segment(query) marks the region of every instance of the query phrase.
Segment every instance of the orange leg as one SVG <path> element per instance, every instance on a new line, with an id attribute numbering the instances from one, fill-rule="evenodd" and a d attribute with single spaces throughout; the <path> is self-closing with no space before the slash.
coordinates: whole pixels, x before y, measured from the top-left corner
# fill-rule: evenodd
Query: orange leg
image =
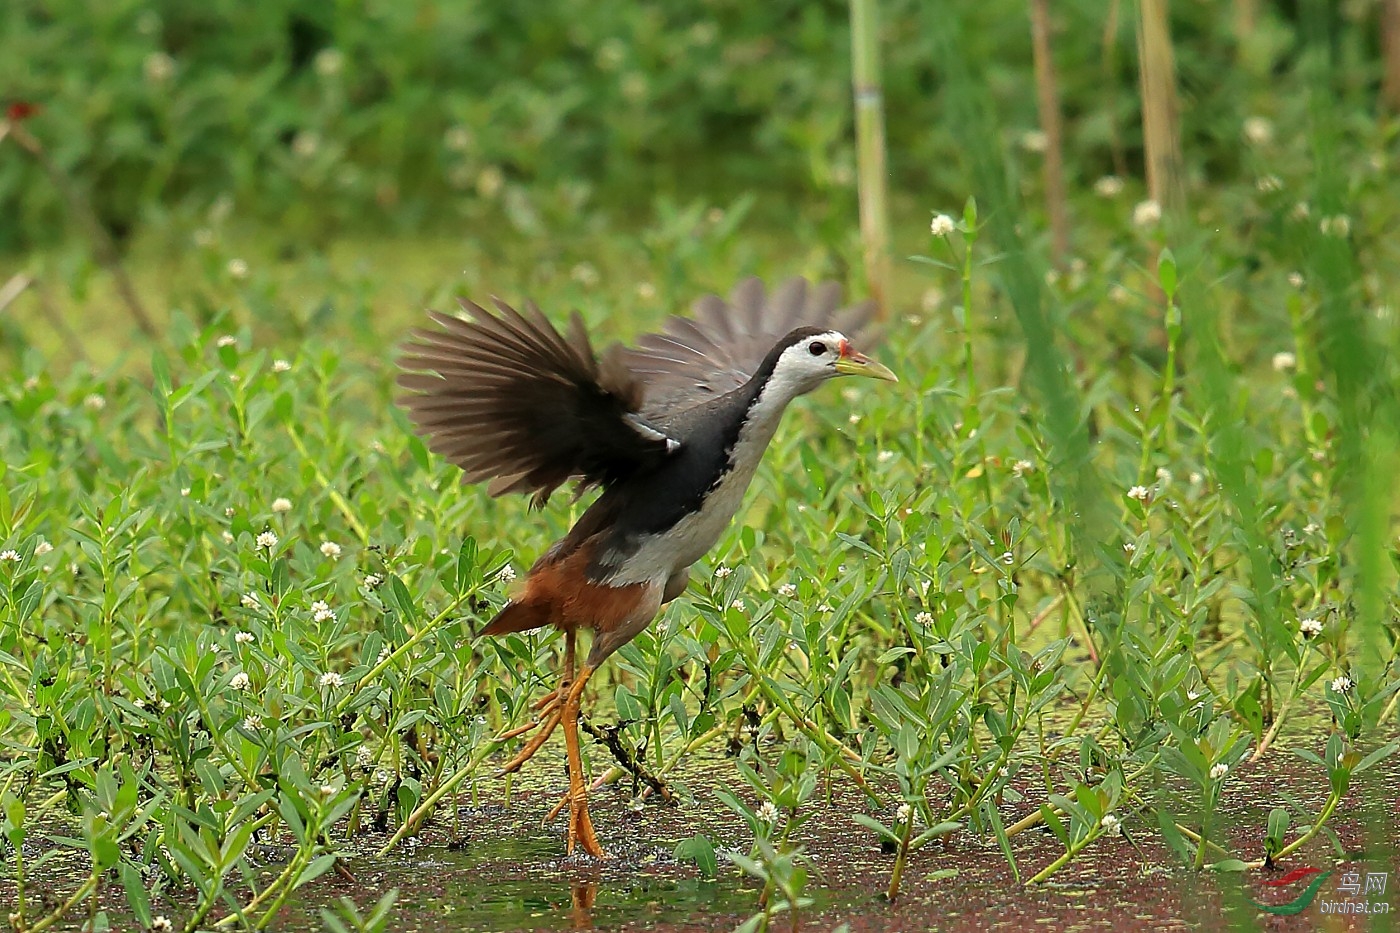
<path id="1" fill-rule="evenodd" d="M 599 858 L 607 858 L 596 836 L 588 810 L 588 789 L 583 773 L 578 734 L 579 707 L 582 690 L 594 669 L 585 664 L 572 686 L 564 703 L 562 718 L 567 749 L 570 787 L 567 799 L 570 811 L 567 850 L 570 855 L 578 845 L 588 855 Z"/>
<path id="2" fill-rule="evenodd" d="M 539 717 L 532 722 L 501 734 L 496 741 L 506 741 L 524 734 L 536 728 L 541 729 L 520 751 L 501 768 L 500 774 L 512 773 L 519 770 L 545 743 L 562 719 L 562 705 L 572 685 L 575 669 L 575 631 L 566 629 L 564 672 L 556 689 L 538 700 L 532 707 Z"/>

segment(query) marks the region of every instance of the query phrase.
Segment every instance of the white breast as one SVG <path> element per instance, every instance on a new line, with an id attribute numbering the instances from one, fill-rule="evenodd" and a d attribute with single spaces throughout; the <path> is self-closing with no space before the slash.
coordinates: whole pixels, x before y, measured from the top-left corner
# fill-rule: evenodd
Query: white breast
<path id="1" fill-rule="evenodd" d="M 616 585 L 661 581 L 696 562 L 715 545 L 743 504 L 745 494 L 760 461 L 776 429 L 787 400 L 774 405 L 766 390 L 749 410 L 749 420 L 740 433 L 731 454 L 731 468 L 705 498 L 700 509 L 686 516 L 673 527 L 662 533 L 643 537 L 637 550 L 626 559 L 608 582 Z"/>

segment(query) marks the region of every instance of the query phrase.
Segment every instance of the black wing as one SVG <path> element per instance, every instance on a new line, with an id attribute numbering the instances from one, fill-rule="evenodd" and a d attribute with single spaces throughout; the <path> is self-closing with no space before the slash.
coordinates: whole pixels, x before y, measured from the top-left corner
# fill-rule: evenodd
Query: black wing
<path id="1" fill-rule="evenodd" d="M 649 418 L 660 418 L 740 387 L 752 376 L 777 341 L 794 329 L 806 325 L 837 330 L 859 342 L 873 317 L 874 303 L 868 301 L 854 307 L 840 308 L 842 291 L 839 283 L 827 282 L 812 287 L 801 277 L 790 278 L 767 297 L 762 281 L 752 277 L 737 283 L 728 302 L 716 295 L 703 296 L 693 304 L 693 319 L 679 316 L 667 319 L 662 332 L 641 336 L 635 349 L 626 350 L 626 367 L 646 384 L 642 413 Z"/>
<path id="2" fill-rule="evenodd" d="M 489 493 L 534 492 L 540 502 L 570 477 L 579 477 L 584 486 L 611 484 L 655 463 L 678 448 L 678 442 L 647 423 L 639 414 L 643 385 L 623 364 L 620 347 L 598 361 L 578 313 L 574 313 L 565 339 L 531 302 L 523 315 L 497 299 L 498 316 L 470 302 L 461 302 L 471 321 L 430 311 L 435 328 L 416 329 L 401 351 L 399 386 L 408 392 L 398 400 L 430 448 L 464 469 L 464 482 L 492 481 Z"/>

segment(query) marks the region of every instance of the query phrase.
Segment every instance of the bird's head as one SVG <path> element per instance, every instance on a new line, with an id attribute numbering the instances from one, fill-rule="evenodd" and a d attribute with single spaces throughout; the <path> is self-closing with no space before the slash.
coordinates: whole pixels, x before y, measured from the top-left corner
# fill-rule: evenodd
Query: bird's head
<path id="1" fill-rule="evenodd" d="M 845 375 L 865 376 L 894 382 L 898 379 L 891 370 L 857 351 L 846 336 L 838 331 L 806 327 L 794 330 L 782 340 L 769 380 L 770 386 L 778 387 L 782 395 L 793 397 L 811 391 L 830 378 Z"/>

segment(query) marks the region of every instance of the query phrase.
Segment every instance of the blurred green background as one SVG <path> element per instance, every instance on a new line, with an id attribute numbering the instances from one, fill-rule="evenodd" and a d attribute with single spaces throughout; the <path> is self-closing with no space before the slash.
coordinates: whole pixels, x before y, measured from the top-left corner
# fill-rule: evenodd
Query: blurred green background
<path id="1" fill-rule="evenodd" d="M 30 125 L 60 166 L 81 182 L 103 223 L 119 242 L 155 236 L 167 247 L 214 220 L 234 224 L 286 252 L 349 235 L 448 233 L 468 237 L 559 235 L 647 214 L 658 198 L 726 203 L 755 191 L 754 217 L 767 225 L 848 225 L 855 209 L 848 9 L 844 3 L 665 2 L 617 4 L 561 0 L 523 4 L 436 2 L 175 2 L 10 0 L 0 12 L 0 94 L 43 107 Z M 891 182 L 898 212 L 960 204 L 967 189 L 960 160 L 960 127 L 948 120 L 936 36 L 952 16 L 959 20 L 968 58 L 981 64 L 1009 145 L 1033 169 L 1039 142 L 1026 6 L 1017 0 L 960 3 L 896 0 L 881 7 Z M 1182 93 L 1187 174 L 1197 188 L 1254 176 L 1242 130 L 1251 115 L 1287 128 L 1303 118 L 1306 99 L 1297 71 L 1308 36 L 1292 2 L 1257 4 L 1257 19 L 1243 35 L 1226 0 L 1175 3 L 1171 11 Z M 1103 175 L 1137 176 L 1141 165 L 1134 7 L 1107 0 L 1053 3 L 1070 187 L 1085 190 Z M 33 161 L 6 145 L 0 155 L 0 252 L 53 249 L 74 235 L 63 201 Z M 1342 64 L 1337 100 L 1355 103 L 1358 120 L 1372 116 L 1381 73 L 1379 2 L 1330 3 L 1327 41 Z M 1275 157 L 1299 155 L 1283 144 Z"/>

